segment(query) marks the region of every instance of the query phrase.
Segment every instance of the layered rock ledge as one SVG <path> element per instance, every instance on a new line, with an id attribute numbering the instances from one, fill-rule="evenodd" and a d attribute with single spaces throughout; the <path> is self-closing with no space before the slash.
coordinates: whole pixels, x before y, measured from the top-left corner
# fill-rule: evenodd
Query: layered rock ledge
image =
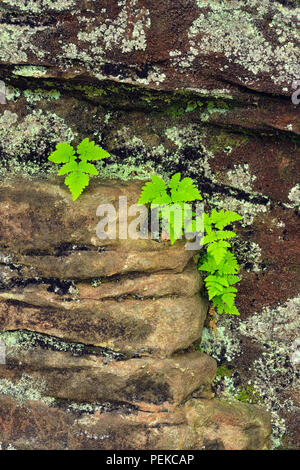
<path id="1" fill-rule="evenodd" d="M 50 180 L 20 180 L 4 182 L 0 192 L 0 242 L 1 248 L 0 339 L 5 345 L 6 363 L 0 366 L 0 438 L 2 448 L 38 449 L 264 449 L 269 447 L 270 426 L 268 413 L 255 406 L 213 399 L 211 384 L 216 374 L 216 360 L 197 350 L 207 310 L 207 301 L 200 296 L 201 280 L 193 259 L 194 252 L 185 250 L 184 240 L 177 242 L 171 247 L 168 241 L 140 240 L 100 240 L 96 235 L 98 205 L 108 200 L 117 207 L 120 195 L 126 195 L 129 201 L 136 202 L 142 184 L 97 181 L 74 203 L 64 186 Z"/>

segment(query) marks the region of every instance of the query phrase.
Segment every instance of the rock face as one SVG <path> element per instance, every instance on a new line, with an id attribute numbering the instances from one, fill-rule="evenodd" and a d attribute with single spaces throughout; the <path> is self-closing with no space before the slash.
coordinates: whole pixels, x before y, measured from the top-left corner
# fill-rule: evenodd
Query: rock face
<path id="1" fill-rule="evenodd" d="M 200 338 L 203 320 L 192 315 L 200 306 L 196 293 L 197 279 L 191 274 L 188 256 L 184 250 L 150 243 L 100 243 L 94 233 L 96 200 L 89 198 L 98 188 L 97 178 L 80 198 L 80 204 L 73 205 L 59 181 L 47 159 L 58 142 L 65 141 L 77 145 L 82 138 L 89 137 L 109 151 L 112 156 L 97 167 L 104 179 L 130 180 L 133 199 L 140 190 L 140 182 L 154 173 L 169 177 L 177 171 L 194 179 L 202 193 L 208 213 L 212 208 L 236 210 L 244 216 L 233 248 L 242 268 L 237 302 L 241 318 L 219 318 L 217 341 L 210 329 L 203 327 L 201 349 L 216 359 L 220 370 L 212 388 L 220 399 L 230 396 L 251 403 L 258 403 L 272 413 L 272 446 L 300 449 L 299 346 L 300 278 L 299 209 L 300 205 L 299 36 L 300 0 L 189 0 L 49 1 L 2 0 L 0 7 L 0 78 L 6 85 L 6 104 L 0 104 L 0 136 L 1 220 L 0 233 L 5 241 L 1 276 L 2 300 L 11 315 L 0 312 L 2 329 L 16 328 L 18 322 L 36 334 L 53 335 L 63 341 L 85 342 L 85 311 L 89 311 L 89 345 L 102 344 L 131 353 L 144 347 L 162 359 Z M 117 194 L 119 183 L 101 182 L 102 201 L 110 202 L 111 194 Z M 177 326 L 167 344 L 160 338 L 166 334 L 165 308 Z M 93 278 L 120 276 L 120 282 L 111 281 L 91 289 L 89 276 Z M 118 315 L 113 299 L 120 295 L 129 315 Z M 143 318 L 135 311 L 140 300 L 131 294 L 143 297 L 144 288 L 148 293 L 143 303 Z M 67 290 L 76 284 L 84 311 Z M 180 309 L 188 314 L 193 328 L 183 328 Z M 69 328 L 74 310 L 80 321 L 77 332 Z M 98 332 L 100 323 L 107 333 L 105 337 Z M 52 312 L 52 324 L 48 323 L 47 309 Z M 45 279 L 45 283 L 31 282 L 34 278 Z M 64 329 L 60 335 L 55 318 Z M 130 337 L 122 341 L 124 329 Z M 34 173 L 38 178 L 26 183 Z M 180 293 L 175 302 L 174 290 Z"/>
<path id="2" fill-rule="evenodd" d="M 97 224 L 96 208 L 110 194 L 110 202 L 117 206 L 120 194 L 128 196 L 128 200 L 138 199 L 138 184 L 102 183 L 83 196 L 75 205 L 66 190 L 50 182 L 20 180 L 3 184 L 0 200 L 2 279 L 0 294 L 0 338 L 5 347 L 5 364 L 0 365 L 0 435 L 2 448 L 33 449 L 180 449 L 220 448 L 260 449 L 269 447 L 269 416 L 265 411 L 235 404 L 226 408 L 231 420 L 240 406 L 244 415 L 226 433 L 226 439 L 215 435 L 214 426 L 223 429 L 215 420 L 214 413 L 223 406 L 213 400 L 210 385 L 216 374 L 216 361 L 193 346 L 200 341 L 208 304 L 199 294 L 201 282 L 191 251 L 185 250 L 183 241 L 170 247 L 170 243 L 147 240 L 124 241 L 119 239 L 102 241 L 95 236 Z M 201 406 L 211 421 L 209 427 L 198 424 L 198 413 L 202 416 Z M 45 237 L 54 225 L 60 228 L 53 239 Z M 246 433 L 249 426 L 254 429 L 251 437 Z M 236 432 L 240 436 L 237 444 L 233 443 Z M 85 221 L 84 225 L 76 226 L 77 219 Z M 13 427 L 6 427 L 8 415 Z M 58 436 L 49 438 L 49 433 Z"/>

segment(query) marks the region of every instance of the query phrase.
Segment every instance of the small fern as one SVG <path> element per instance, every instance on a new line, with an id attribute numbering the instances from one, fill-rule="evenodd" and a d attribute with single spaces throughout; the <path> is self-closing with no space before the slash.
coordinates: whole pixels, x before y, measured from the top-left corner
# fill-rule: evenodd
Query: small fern
<path id="1" fill-rule="evenodd" d="M 235 298 L 237 293 L 237 289 L 233 285 L 239 282 L 240 278 L 236 275 L 239 269 L 238 263 L 233 253 L 228 250 L 231 246 L 229 242 L 224 240 L 234 238 L 237 234 L 233 231 L 223 230 L 226 226 L 234 222 L 243 219 L 240 215 L 232 211 L 226 211 L 222 209 L 219 213 L 214 208 L 211 215 L 204 214 L 204 227 L 205 233 L 204 240 L 204 244 L 208 244 L 206 254 L 200 261 L 197 269 L 210 273 L 204 280 L 208 295 L 214 306 L 220 314 L 224 313 L 236 315 L 240 315 L 235 303 Z"/>
<path id="2" fill-rule="evenodd" d="M 203 199 L 191 178 L 186 177 L 181 180 L 181 173 L 175 173 L 167 186 L 163 179 L 155 175 L 151 176 L 152 182 L 147 182 L 142 189 L 138 204 L 142 205 L 146 204 L 153 207 L 157 205 L 161 206 L 172 207 L 172 212 L 162 210 L 161 218 L 164 219 L 164 223 L 169 225 L 170 229 L 169 233 L 171 244 L 174 244 L 177 239 L 182 237 L 184 225 L 183 211 L 182 210 L 185 203 Z"/>
<path id="3" fill-rule="evenodd" d="M 82 192 L 84 188 L 88 186 L 89 182 L 89 175 L 98 175 L 98 172 L 95 166 L 87 161 L 94 161 L 103 159 L 109 157 L 110 154 L 92 141 L 86 138 L 77 146 L 77 156 L 73 147 L 69 144 L 64 142 L 56 145 L 56 149 L 48 158 L 48 160 L 56 164 L 62 164 L 62 165 L 57 175 L 66 175 L 65 182 L 73 196 L 73 200 L 76 200 Z"/>
<path id="4" fill-rule="evenodd" d="M 235 299 L 237 292 L 237 288 L 233 286 L 241 280 L 237 275 L 239 268 L 237 260 L 233 253 L 229 250 L 231 246 L 227 240 L 236 237 L 236 232 L 229 230 L 224 230 L 224 228 L 233 223 L 242 219 L 240 215 L 232 211 L 224 210 L 218 211 L 214 209 L 210 215 L 204 213 L 204 232 L 203 243 L 206 247 L 206 252 L 203 256 L 199 256 L 198 270 L 209 273 L 204 280 L 209 299 L 219 314 L 227 313 L 225 314 L 239 315 L 239 311 L 235 305 Z M 171 206 L 175 204 L 179 204 L 181 217 L 177 218 L 168 211 L 171 245 L 182 236 L 184 225 L 184 220 L 181 209 L 185 203 L 203 199 L 191 178 L 185 178 L 180 181 L 181 173 L 176 173 L 171 179 L 168 185 L 163 179 L 155 175 L 151 177 L 152 181 L 145 184 L 140 195 L 139 204 L 147 204 L 151 206 L 156 204 L 161 205 Z M 191 225 L 193 228 L 198 225 L 196 219 L 194 218 Z"/>

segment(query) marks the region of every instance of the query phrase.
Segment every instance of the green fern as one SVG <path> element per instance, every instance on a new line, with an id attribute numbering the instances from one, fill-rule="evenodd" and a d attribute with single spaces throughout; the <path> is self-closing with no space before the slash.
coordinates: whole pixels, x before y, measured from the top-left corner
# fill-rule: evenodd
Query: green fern
<path id="1" fill-rule="evenodd" d="M 154 208 L 157 205 L 166 207 L 162 209 L 160 218 L 164 221 L 164 224 L 170 228 L 169 233 L 171 244 L 174 244 L 176 240 L 182 237 L 184 225 L 183 208 L 185 203 L 203 199 L 191 178 L 186 177 L 181 180 L 181 174 L 180 172 L 173 175 L 168 185 L 163 179 L 155 175 L 151 176 L 152 181 L 146 183 L 142 189 L 138 204 L 142 205 L 146 204 Z"/>
<path id="2" fill-rule="evenodd" d="M 76 200 L 82 192 L 84 188 L 88 186 L 89 182 L 89 175 L 98 175 L 98 172 L 95 166 L 87 161 L 94 161 L 103 159 L 109 157 L 109 153 L 86 137 L 77 147 L 77 156 L 73 147 L 67 143 L 61 143 L 57 144 L 56 149 L 48 158 L 49 161 L 58 164 L 63 164 L 59 170 L 58 175 L 66 175 L 65 182 L 73 196 L 73 200 Z M 78 163 L 77 160 L 81 160 Z"/>
<path id="3" fill-rule="evenodd" d="M 224 313 L 236 315 L 240 314 L 234 303 L 237 291 L 233 285 L 239 282 L 240 278 L 236 275 L 239 269 L 238 263 L 233 253 L 229 251 L 230 243 L 224 240 L 235 237 L 236 233 L 232 231 L 223 230 L 225 226 L 232 224 L 230 223 L 243 219 L 240 215 L 232 211 L 226 211 L 222 209 L 219 213 L 214 208 L 210 216 L 205 213 L 204 222 L 205 235 L 203 241 L 207 245 L 207 253 L 201 260 L 198 266 L 198 270 L 210 273 L 204 280 L 208 295 L 214 306 L 220 314 Z"/>
<path id="4" fill-rule="evenodd" d="M 239 315 L 239 311 L 235 305 L 235 300 L 237 292 L 237 287 L 232 287 L 241 280 L 237 275 L 239 270 L 239 266 L 236 258 L 230 250 L 231 246 L 228 240 L 235 237 L 236 233 L 231 230 L 224 230 L 224 228 L 233 223 L 242 219 L 240 215 L 232 211 L 222 209 L 221 212 L 213 209 L 210 215 L 204 212 L 204 230 L 203 245 L 206 246 L 206 253 L 200 259 L 198 266 L 198 270 L 210 273 L 204 280 L 209 299 L 220 314 L 227 313 L 225 314 Z M 139 204 L 147 204 L 151 206 L 155 204 L 163 205 L 167 208 L 175 204 L 179 206 L 172 215 L 170 211 L 165 213 L 162 210 L 162 218 L 166 218 L 170 225 L 170 240 L 172 245 L 179 238 L 181 238 L 183 231 L 183 227 L 186 222 L 182 215 L 182 208 L 185 203 L 203 199 L 201 195 L 191 179 L 192 178 L 185 178 L 181 180 L 181 173 L 176 173 L 171 179 L 168 185 L 158 176 L 151 176 L 152 181 L 145 184 L 141 193 Z M 196 232 L 197 221 L 196 214 L 192 212 L 193 218 L 189 223 L 192 232 Z M 176 218 L 176 211 L 180 212 L 181 216 Z"/>

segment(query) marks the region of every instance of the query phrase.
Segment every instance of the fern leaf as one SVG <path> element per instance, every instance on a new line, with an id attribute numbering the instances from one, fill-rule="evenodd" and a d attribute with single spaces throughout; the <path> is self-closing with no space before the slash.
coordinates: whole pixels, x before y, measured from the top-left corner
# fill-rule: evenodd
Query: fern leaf
<path id="1" fill-rule="evenodd" d="M 206 283 L 206 288 L 208 292 L 209 297 L 209 301 L 210 300 L 216 296 L 222 294 L 224 290 L 224 288 L 222 285 L 215 283 Z"/>
<path id="2" fill-rule="evenodd" d="M 223 313 L 225 308 L 225 304 L 224 303 L 219 295 L 217 295 L 212 299 L 213 305 L 219 311 L 217 312 L 221 314 Z"/>
<path id="3" fill-rule="evenodd" d="M 213 305 L 217 310 L 219 314 L 223 314 L 224 312 L 227 314 L 236 315 L 240 315 L 240 313 L 235 305 L 230 306 L 223 301 L 221 296 L 217 295 L 219 296 L 216 296 L 212 299 Z"/>
<path id="4" fill-rule="evenodd" d="M 77 152 L 82 160 L 100 160 L 104 158 L 106 158 L 110 156 L 110 154 L 101 147 L 97 145 L 96 146 L 94 141 L 90 141 L 88 140 L 90 139 L 86 138 L 78 145 L 77 150 Z"/>
<path id="5" fill-rule="evenodd" d="M 84 172 L 91 175 L 98 175 L 98 172 L 96 168 L 93 164 L 83 161 L 81 161 L 78 165 L 78 169 L 79 171 Z"/>
<path id="6" fill-rule="evenodd" d="M 236 233 L 232 231 L 227 231 L 219 230 L 217 231 L 213 231 L 204 237 L 203 243 L 205 244 L 213 242 L 219 240 L 227 239 L 232 238 L 236 236 Z"/>
<path id="7" fill-rule="evenodd" d="M 68 163 L 72 158 L 75 154 L 75 152 L 73 148 L 70 144 L 66 143 L 60 143 L 56 145 L 56 149 L 48 158 L 48 160 L 54 163 Z"/>
<path id="8" fill-rule="evenodd" d="M 171 189 L 175 189 L 177 188 L 181 177 L 181 173 L 179 172 L 175 174 L 174 174 L 171 179 L 169 184 L 169 188 Z"/>
<path id="9" fill-rule="evenodd" d="M 156 198 L 161 197 L 166 194 L 166 190 L 167 186 L 165 182 L 159 176 L 153 175 L 151 176 L 152 182 L 147 182 L 142 189 L 142 191 L 139 199 L 138 204 L 142 204 L 153 203 L 153 202 Z"/>
<path id="10" fill-rule="evenodd" d="M 178 239 L 182 238 L 183 226 L 183 214 L 181 204 L 175 205 L 170 205 L 165 207 L 162 211 L 162 216 L 163 226 L 164 230 L 168 231 L 170 239 L 172 245 Z"/>
<path id="11" fill-rule="evenodd" d="M 226 226 L 230 224 L 235 221 L 241 220 L 243 217 L 236 213 L 228 210 L 226 212 L 223 208 L 220 212 L 218 212 L 214 209 L 213 208 L 212 213 L 210 219 L 212 223 L 214 223 L 216 228 L 221 230 Z"/>
<path id="12" fill-rule="evenodd" d="M 152 202 L 152 204 L 159 205 L 168 205 L 172 203 L 170 196 L 165 192 L 163 192 L 163 193 L 156 197 Z"/>
<path id="13" fill-rule="evenodd" d="M 233 293 L 225 293 L 223 294 L 222 295 L 222 299 L 226 305 L 227 304 L 229 307 L 233 307 L 236 295 Z"/>
<path id="14" fill-rule="evenodd" d="M 173 183 L 173 187 L 174 186 L 171 190 L 171 194 L 172 200 L 174 203 L 181 202 L 188 202 L 198 200 L 202 200 L 202 197 L 200 193 L 193 182 L 194 181 L 190 178 L 187 177 L 183 179 L 178 183 L 177 188 L 175 185 L 175 179 Z M 176 182 L 178 178 L 179 177 L 177 177 Z"/>
<path id="15" fill-rule="evenodd" d="M 60 169 L 58 173 L 58 175 L 64 175 L 71 172 L 76 171 L 78 171 L 78 164 L 76 161 L 72 161 L 72 162 L 67 163 L 63 165 Z"/>
<path id="16" fill-rule="evenodd" d="M 234 254 L 229 251 L 227 251 L 221 266 L 217 268 L 219 269 L 220 274 L 231 274 L 233 275 L 237 273 L 239 269 L 239 266 L 235 257 Z"/>
<path id="17" fill-rule="evenodd" d="M 214 275 L 210 275 L 205 278 L 205 282 L 212 282 L 221 284 L 222 286 L 229 287 L 229 284 L 227 279 L 226 278 L 226 277 Z"/>
<path id="18" fill-rule="evenodd" d="M 233 275 L 227 275 L 227 279 L 229 284 L 232 285 L 236 284 L 236 283 L 240 282 L 241 279 L 237 276 Z"/>
<path id="19" fill-rule="evenodd" d="M 212 273 L 218 269 L 218 267 L 213 257 L 212 256 L 208 256 L 201 260 L 202 261 L 198 266 L 198 270 L 203 271 L 211 272 Z"/>
<path id="20" fill-rule="evenodd" d="M 231 245 L 227 242 L 223 241 L 216 241 L 218 242 L 214 242 L 208 246 L 207 251 L 208 253 L 212 255 L 217 265 L 221 263 L 225 256 L 227 251 L 227 248 Z"/>
<path id="21" fill-rule="evenodd" d="M 212 232 L 212 227 L 210 218 L 208 214 L 204 213 L 204 228 L 206 233 L 209 234 Z"/>
<path id="22" fill-rule="evenodd" d="M 65 183 L 69 188 L 71 192 L 73 197 L 73 201 L 77 199 L 82 192 L 85 187 L 88 186 L 89 182 L 89 176 L 84 173 L 77 171 L 69 174 L 65 179 Z"/>

